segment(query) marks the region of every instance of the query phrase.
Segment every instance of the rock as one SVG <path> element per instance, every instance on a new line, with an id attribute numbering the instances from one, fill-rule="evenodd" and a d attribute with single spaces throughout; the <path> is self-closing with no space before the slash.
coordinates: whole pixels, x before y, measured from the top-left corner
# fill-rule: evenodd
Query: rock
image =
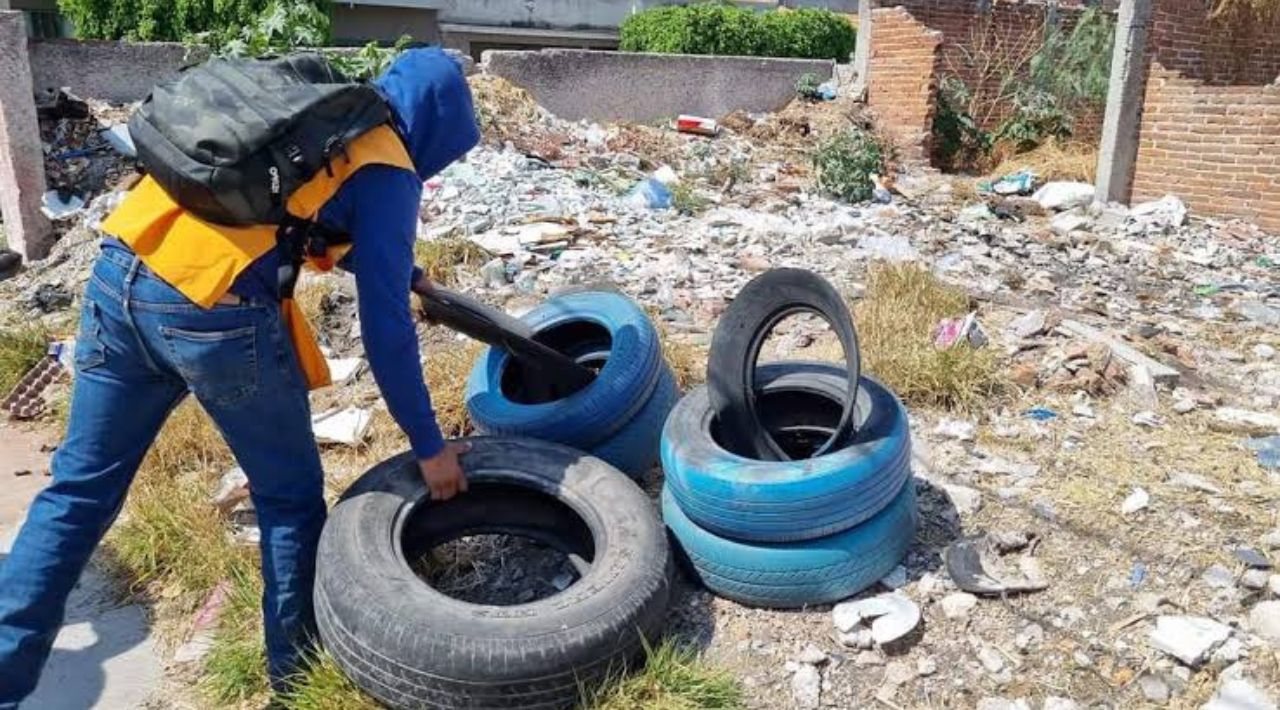
<path id="1" fill-rule="evenodd" d="M 860 625 L 870 623 L 872 637 L 875 643 L 883 645 L 898 640 L 915 629 L 920 620 L 920 611 L 918 606 L 910 599 L 899 592 L 892 592 L 865 599 L 838 604 L 833 610 L 833 620 L 838 631 L 845 633 L 851 632 Z"/>
<path id="2" fill-rule="evenodd" d="M 1184 616 L 1161 616 L 1157 618 L 1156 625 L 1150 636 L 1150 641 L 1155 648 L 1176 658 L 1189 666 L 1195 667 L 1204 662 L 1208 655 L 1231 635 L 1231 628 L 1207 617 Z"/>
<path id="3" fill-rule="evenodd" d="M 981 492 L 976 489 L 963 486 L 943 483 L 940 486 L 950 499 L 957 512 L 963 516 L 971 516 L 977 513 L 981 507 L 982 501 Z"/>
<path id="4" fill-rule="evenodd" d="M 881 580 L 879 580 L 880 584 L 891 590 L 897 590 L 907 585 L 908 581 L 908 574 L 906 569 L 903 565 L 899 565 Z"/>
<path id="5" fill-rule="evenodd" d="M 1240 582 L 1240 586 L 1250 590 L 1262 590 L 1268 586 L 1269 575 L 1265 570 L 1257 569 L 1249 569 L 1241 577 Z"/>
<path id="6" fill-rule="evenodd" d="M 795 707 L 801 710 L 817 710 L 821 704 L 821 672 L 813 665 L 800 665 L 792 676 L 791 683 L 792 696 L 795 702 Z"/>
<path id="7" fill-rule="evenodd" d="M 1214 564 L 1205 570 L 1200 579 L 1207 585 L 1213 588 L 1222 589 L 1230 588 L 1235 585 L 1235 576 L 1233 572 L 1221 564 Z"/>
<path id="8" fill-rule="evenodd" d="M 1227 640 L 1210 655 L 1210 660 L 1215 664 L 1222 666 L 1226 666 L 1235 663 L 1241 658 L 1244 653 L 1244 643 L 1234 636 Z"/>
<path id="9" fill-rule="evenodd" d="M 916 677 L 916 672 L 907 662 L 900 660 L 896 660 L 886 664 L 884 682 L 894 686 L 900 686 L 912 680 Z"/>
<path id="10" fill-rule="evenodd" d="M 937 661 L 931 656 L 927 656 L 918 660 L 916 671 L 919 676 L 929 676 L 934 675 L 938 669 Z"/>
<path id="11" fill-rule="evenodd" d="M 1196 474 L 1181 472 L 1177 472 L 1172 475 L 1168 481 L 1171 485 L 1186 489 L 1198 491 L 1214 495 L 1222 495 L 1222 490 L 1204 477 Z"/>
<path id="12" fill-rule="evenodd" d="M 1178 399 L 1172 404 L 1172 410 L 1179 414 L 1185 414 L 1189 413 L 1197 408 L 1197 405 L 1195 401 L 1191 399 Z"/>
<path id="13" fill-rule="evenodd" d="M 977 650 L 977 658 L 984 668 L 990 673 L 998 673 L 1005 668 L 1005 660 L 1002 654 L 998 650 L 993 647 L 984 645 Z"/>
<path id="14" fill-rule="evenodd" d="M 946 596 L 940 601 L 940 605 L 946 618 L 951 619 L 962 619 L 967 618 L 969 614 L 978 602 L 978 598 L 974 595 L 963 592 L 956 592 Z"/>
<path id="15" fill-rule="evenodd" d="M 825 663 L 828 659 L 827 654 L 812 644 L 808 644 L 796 657 L 795 660 L 800 663 L 814 665 L 819 665 Z"/>
<path id="16" fill-rule="evenodd" d="M 1039 646 L 1043 641 L 1045 633 L 1042 627 L 1034 622 L 1026 626 L 1019 632 L 1015 638 L 1015 645 L 1019 651 L 1025 653 L 1029 652 Z"/>
<path id="17" fill-rule="evenodd" d="M 1209 423 L 1210 428 L 1217 432 L 1244 435 L 1263 436 L 1280 431 L 1280 415 L 1226 407 L 1222 407 L 1214 411 L 1213 417 Z"/>
<path id="18" fill-rule="evenodd" d="M 1131 494 L 1122 502 L 1121 509 L 1122 515 L 1128 516 L 1147 508 L 1150 502 L 1150 496 L 1143 488 L 1135 488 Z"/>
<path id="19" fill-rule="evenodd" d="M 1072 655 L 1073 663 L 1079 668 L 1089 668 L 1093 666 L 1093 660 L 1083 651 L 1077 650 Z"/>
<path id="20" fill-rule="evenodd" d="M 972 422 L 962 420 L 950 419 L 944 419 L 934 428 L 934 433 L 945 438 L 961 441 L 973 441 L 975 437 L 976 427 Z"/>
<path id="21" fill-rule="evenodd" d="M 1276 530 L 1265 534 L 1261 541 L 1263 546 L 1270 550 L 1275 550 L 1280 549 L 1280 530 Z"/>
<path id="22" fill-rule="evenodd" d="M 990 697 L 980 699 L 976 706 L 976 710 L 1031 710 L 1030 704 L 1024 699 L 1010 700 L 1002 698 Z"/>
<path id="23" fill-rule="evenodd" d="M 995 550 L 1001 554 L 1020 551 L 1030 545 L 1031 539 L 1026 532 L 1020 531 L 996 531 L 988 534 L 988 538 Z"/>
<path id="24" fill-rule="evenodd" d="M 1225 680 L 1215 695 L 1209 702 L 1202 706 L 1201 710 L 1276 710 L 1277 706 L 1275 699 L 1246 679 L 1239 678 Z"/>
<path id="25" fill-rule="evenodd" d="M 867 667 L 883 665 L 884 661 L 883 657 L 875 651 L 867 650 L 859 654 L 853 661 L 855 666 L 860 667 Z"/>
<path id="26" fill-rule="evenodd" d="M 1280 326 L 1280 310 L 1257 301 L 1243 301 L 1236 305 L 1236 311 L 1245 318 L 1259 325 L 1274 327 Z"/>
<path id="27" fill-rule="evenodd" d="M 1131 419 L 1135 424 L 1149 428 L 1155 428 L 1159 427 L 1163 424 L 1163 420 L 1159 415 L 1152 411 L 1144 410 L 1133 415 Z"/>
<path id="28" fill-rule="evenodd" d="M 1264 344 L 1259 344 L 1254 346 L 1253 351 L 1255 358 L 1266 361 L 1272 360 L 1276 355 L 1276 349 L 1270 345 Z"/>
<path id="29" fill-rule="evenodd" d="M 1078 710 L 1078 704 L 1074 701 L 1070 699 L 1054 696 L 1050 696 L 1045 698 L 1042 708 L 1042 710 Z"/>
<path id="30" fill-rule="evenodd" d="M 1271 600 L 1262 602 L 1254 606 L 1249 615 L 1249 627 L 1253 633 L 1269 641 L 1276 646 L 1280 646 L 1280 601 Z"/>
<path id="31" fill-rule="evenodd" d="M 1050 227 L 1052 231 L 1060 236 L 1065 236 L 1075 231 L 1085 229 L 1090 225 L 1092 221 L 1088 216 L 1074 212 L 1062 212 L 1051 219 L 1050 223 Z"/>
<path id="32" fill-rule="evenodd" d="M 1158 200 L 1145 202 L 1131 206 L 1129 216 L 1137 222 L 1163 228 L 1169 228 L 1181 226 L 1185 223 L 1187 215 L 1187 209 L 1184 203 L 1177 197 L 1171 194 L 1165 196 Z"/>
<path id="33" fill-rule="evenodd" d="M 1159 676 L 1153 673 L 1144 673 L 1138 678 L 1137 682 L 1145 698 L 1150 702 L 1163 704 L 1170 699 L 1171 692 L 1168 684 Z"/>
<path id="34" fill-rule="evenodd" d="M 1270 575 L 1268 582 L 1268 589 L 1273 596 L 1280 597 L 1280 574 Z"/>
<path id="35" fill-rule="evenodd" d="M 1239 547 L 1234 550 L 1235 557 L 1247 567 L 1251 569 L 1270 569 L 1272 565 L 1269 559 L 1260 552 L 1252 548 L 1244 547 Z"/>
<path id="36" fill-rule="evenodd" d="M 1010 331 L 1016 336 L 1020 338 L 1029 338 L 1040 334 L 1045 331 L 1047 323 L 1046 313 L 1041 310 L 1033 310 L 1019 317 L 1012 322 L 1009 327 Z"/>

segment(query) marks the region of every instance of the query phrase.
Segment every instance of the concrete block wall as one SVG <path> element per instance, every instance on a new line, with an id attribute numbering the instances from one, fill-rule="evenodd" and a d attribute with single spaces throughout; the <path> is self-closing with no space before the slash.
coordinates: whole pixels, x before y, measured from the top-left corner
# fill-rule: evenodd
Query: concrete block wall
<path id="1" fill-rule="evenodd" d="M 878 125 L 894 141 L 903 157 L 914 161 L 928 161 L 933 118 L 936 108 L 936 87 L 941 59 L 942 33 L 929 28 L 901 7 L 874 9 L 872 22 L 874 38 L 870 52 L 867 91 L 867 101 L 878 117 Z"/>
<path id="2" fill-rule="evenodd" d="M 554 49 L 538 51 L 485 51 L 481 70 L 505 79 L 529 91 L 540 104 L 558 116 L 570 120 L 617 121 L 647 123 L 689 114 L 717 118 L 737 110 L 764 112 L 780 109 L 795 96 L 795 80 L 809 72 L 824 79 L 832 77 L 834 62 L 822 60 L 647 54 Z"/>
<path id="3" fill-rule="evenodd" d="M 1133 200 L 1140 201 L 1174 193 L 1188 203 L 1194 213 L 1248 218 L 1259 223 L 1263 228 L 1280 232 L 1280 108 L 1280 35 L 1275 27 L 1241 35 L 1211 28 L 1203 3 L 1198 0 L 1157 0 L 1153 11 L 1148 70 L 1133 186 Z"/>
<path id="4" fill-rule="evenodd" d="M 154 84 L 168 78 L 182 68 L 203 61 L 208 55 L 207 50 L 178 43 L 140 43 L 98 40 L 32 40 L 29 45 L 31 68 L 36 92 L 68 87 L 75 95 L 118 103 L 127 103 L 144 99 Z"/>
<path id="5" fill-rule="evenodd" d="M 28 260 L 45 257 L 53 244 L 52 227 L 40 210 L 43 194 L 46 190 L 42 148 L 33 98 L 32 80 L 26 49 L 26 23 L 23 13 L 15 11 L 0 11 L 0 135 L 0 213 L 3 217 L 2 227 L 8 247 Z"/>

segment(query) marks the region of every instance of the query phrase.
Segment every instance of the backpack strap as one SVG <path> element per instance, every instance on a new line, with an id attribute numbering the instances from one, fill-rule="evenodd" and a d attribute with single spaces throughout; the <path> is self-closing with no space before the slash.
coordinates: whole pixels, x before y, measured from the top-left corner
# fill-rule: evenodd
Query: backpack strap
<path id="1" fill-rule="evenodd" d="M 329 258 L 329 248 L 352 242 L 349 233 L 331 228 L 317 221 L 304 219 L 289 214 L 276 229 L 276 247 L 279 259 L 277 270 L 277 285 L 279 297 L 283 299 L 292 298 L 303 265 L 307 260 L 322 261 Z"/>

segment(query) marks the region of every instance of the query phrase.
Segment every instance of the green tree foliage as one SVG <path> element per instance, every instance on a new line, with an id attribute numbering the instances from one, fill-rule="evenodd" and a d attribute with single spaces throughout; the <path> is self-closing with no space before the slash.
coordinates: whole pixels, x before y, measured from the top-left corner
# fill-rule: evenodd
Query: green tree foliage
<path id="1" fill-rule="evenodd" d="M 620 47 L 622 51 L 745 56 L 768 56 L 825 59 L 847 62 L 856 42 L 856 31 L 844 17 L 826 10 L 806 9 L 787 11 L 758 12 L 728 4 L 716 3 L 700 3 L 694 5 L 657 7 L 634 14 L 620 28 Z"/>
<path id="2" fill-rule="evenodd" d="M 268 35 L 285 27 L 302 28 L 302 33 L 294 46 L 307 46 L 324 43 L 328 38 L 328 0 L 58 0 L 60 11 L 74 22 L 77 37 L 95 39 L 121 39 L 137 41 L 189 41 L 193 39 L 220 47 L 234 41 L 261 41 L 264 32 Z M 259 27 L 263 28 L 255 38 L 246 38 L 247 34 Z M 298 17 L 311 16 L 304 22 L 299 22 Z"/>

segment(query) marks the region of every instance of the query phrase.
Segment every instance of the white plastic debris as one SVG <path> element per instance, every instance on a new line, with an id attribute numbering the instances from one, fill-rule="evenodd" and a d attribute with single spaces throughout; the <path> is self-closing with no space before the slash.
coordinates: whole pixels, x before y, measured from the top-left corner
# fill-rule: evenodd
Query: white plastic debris
<path id="1" fill-rule="evenodd" d="M 872 639 L 879 645 L 890 643 L 907 635 L 919 624 L 921 616 L 919 607 L 909 598 L 898 592 L 892 592 L 861 600 L 838 604 L 833 610 L 833 618 L 837 630 L 843 633 L 851 633 L 857 626 L 870 622 Z"/>
<path id="2" fill-rule="evenodd" d="M 1044 209 L 1061 211 L 1090 204 L 1093 200 L 1096 191 L 1092 184 L 1080 182 L 1049 182 L 1036 191 L 1032 196 Z"/>
<path id="3" fill-rule="evenodd" d="M 1146 410 L 1134 414 L 1132 418 L 1133 423 L 1150 428 L 1155 428 L 1159 427 L 1163 424 L 1163 420 L 1159 415 L 1152 411 Z"/>
<path id="4" fill-rule="evenodd" d="M 372 416 L 369 410 L 350 407 L 340 410 L 330 410 L 312 417 L 312 430 L 318 441 L 355 446 L 362 442 L 371 422 Z"/>
<path id="5" fill-rule="evenodd" d="M 1187 209 L 1184 203 L 1177 197 L 1169 193 L 1158 200 L 1141 203 L 1132 207 L 1129 215 L 1138 222 L 1163 227 L 1178 227 L 1185 223 L 1187 216 Z"/>
<path id="6" fill-rule="evenodd" d="M 976 427 L 974 423 L 968 421 L 955 419 L 943 419 L 935 428 L 934 433 L 946 438 L 961 441 L 973 441 L 976 433 Z"/>
<path id="7" fill-rule="evenodd" d="M 41 210 L 46 217 L 52 220 L 56 220 L 74 217 L 83 211 L 85 207 L 85 202 L 83 198 L 77 195 L 69 195 L 64 199 L 57 190 L 50 190 L 43 194 Z"/>
<path id="8" fill-rule="evenodd" d="M 1122 515 L 1128 516 L 1138 512 L 1146 508 L 1150 502 L 1150 496 L 1144 489 L 1139 487 L 1134 489 L 1128 497 L 1122 502 L 1121 511 Z"/>
<path id="9" fill-rule="evenodd" d="M 1231 628 L 1206 617 L 1180 616 L 1161 616 L 1157 618 L 1156 625 L 1150 636 L 1150 641 L 1155 648 L 1176 658 L 1185 664 L 1194 667 L 1200 665 L 1212 651 L 1224 642 L 1231 634 Z"/>
<path id="10" fill-rule="evenodd" d="M 119 123 L 101 131 L 101 135 L 106 142 L 118 153 L 129 158 L 136 158 L 137 155 L 136 148 L 126 123 Z"/>
<path id="11" fill-rule="evenodd" d="M 334 385 L 343 385 L 350 381 L 357 375 L 363 364 L 363 358 L 326 358 L 326 362 Z"/>
<path id="12" fill-rule="evenodd" d="M 222 475 L 219 488 L 213 496 L 213 503 L 223 514 L 227 514 L 240 503 L 247 500 L 250 494 L 248 478 L 242 469 L 237 466 L 227 471 Z"/>

